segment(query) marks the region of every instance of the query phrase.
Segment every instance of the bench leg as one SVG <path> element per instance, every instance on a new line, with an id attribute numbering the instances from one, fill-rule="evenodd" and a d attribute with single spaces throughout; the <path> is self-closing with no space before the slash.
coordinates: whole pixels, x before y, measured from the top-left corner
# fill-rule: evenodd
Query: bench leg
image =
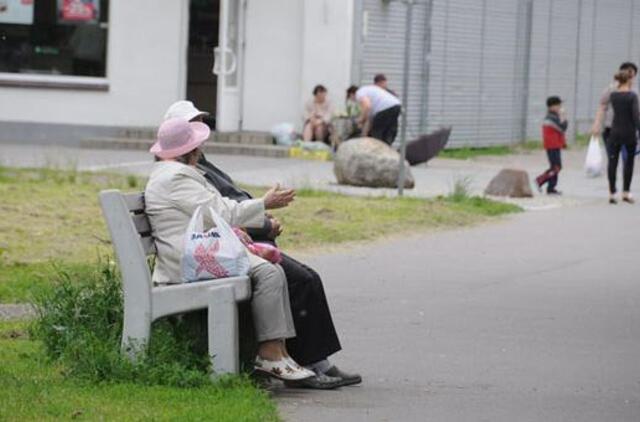
<path id="1" fill-rule="evenodd" d="M 209 354 L 212 361 L 213 376 L 228 373 L 238 373 L 239 367 L 238 313 L 233 286 L 228 285 L 226 286 L 217 286 L 211 289 L 210 294 L 208 313 L 208 338 Z"/>
<path id="2" fill-rule="evenodd" d="M 121 342 L 121 350 L 123 354 L 129 358 L 132 362 L 136 360 L 139 355 L 144 351 L 148 343 L 150 335 L 150 323 L 132 318 L 127 318 L 127 314 L 125 312 L 125 320 L 123 326 L 123 332 Z"/>

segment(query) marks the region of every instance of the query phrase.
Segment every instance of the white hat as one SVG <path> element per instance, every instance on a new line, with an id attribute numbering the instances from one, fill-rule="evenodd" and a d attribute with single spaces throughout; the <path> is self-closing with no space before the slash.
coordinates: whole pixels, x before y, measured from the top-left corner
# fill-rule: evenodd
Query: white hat
<path id="1" fill-rule="evenodd" d="M 210 114 L 207 112 L 198 110 L 191 101 L 181 100 L 183 101 L 178 101 L 172 104 L 167 111 L 163 119 L 166 120 L 173 118 L 183 118 L 189 121 L 199 116 L 205 116 Z"/>

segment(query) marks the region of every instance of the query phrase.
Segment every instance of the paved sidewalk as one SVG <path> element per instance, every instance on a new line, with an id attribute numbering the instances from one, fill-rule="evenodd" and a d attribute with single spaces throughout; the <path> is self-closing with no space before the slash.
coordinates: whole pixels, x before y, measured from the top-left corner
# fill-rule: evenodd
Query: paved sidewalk
<path id="1" fill-rule="evenodd" d="M 380 242 L 307 260 L 322 275 L 344 349 L 333 359 L 341 368 L 360 371 L 365 379 L 363 385 L 326 392 L 286 390 L 275 394 L 285 418 L 291 421 L 548 421 L 640 421 L 640 248 L 640 213 L 637 206 L 610 206 L 605 204 L 523 213 L 502 222 L 466 229 Z"/>

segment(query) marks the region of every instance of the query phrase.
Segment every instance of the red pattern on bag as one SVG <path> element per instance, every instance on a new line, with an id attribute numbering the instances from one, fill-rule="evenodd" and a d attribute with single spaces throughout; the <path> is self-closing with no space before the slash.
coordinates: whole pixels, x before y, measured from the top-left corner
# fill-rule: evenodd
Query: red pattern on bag
<path id="1" fill-rule="evenodd" d="M 216 278 L 221 278 L 228 277 L 229 275 L 228 271 L 218 263 L 215 257 L 216 252 L 220 249 L 219 241 L 217 241 L 207 248 L 206 248 L 201 244 L 197 246 L 194 252 L 194 257 L 198 264 L 196 271 L 196 275 L 199 276 L 204 270 Z"/>

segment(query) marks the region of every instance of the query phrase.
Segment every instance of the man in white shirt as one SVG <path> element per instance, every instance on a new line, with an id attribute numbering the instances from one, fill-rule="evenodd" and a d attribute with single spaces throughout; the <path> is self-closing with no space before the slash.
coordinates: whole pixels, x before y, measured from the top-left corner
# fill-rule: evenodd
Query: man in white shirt
<path id="1" fill-rule="evenodd" d="M 356 99 L 361 107 L 361 114 L 358 120 L 358 125 L 362 128 L 369 119 L 370 123 L 370 128 L 369 135 L 390 145 L 394 142 L 398 128 L 398 120 L 401 110 L 401 104 L 399 99 L 384 89 L 376 85 L 367 85 L 358 89 L 356 93 Z"/>

